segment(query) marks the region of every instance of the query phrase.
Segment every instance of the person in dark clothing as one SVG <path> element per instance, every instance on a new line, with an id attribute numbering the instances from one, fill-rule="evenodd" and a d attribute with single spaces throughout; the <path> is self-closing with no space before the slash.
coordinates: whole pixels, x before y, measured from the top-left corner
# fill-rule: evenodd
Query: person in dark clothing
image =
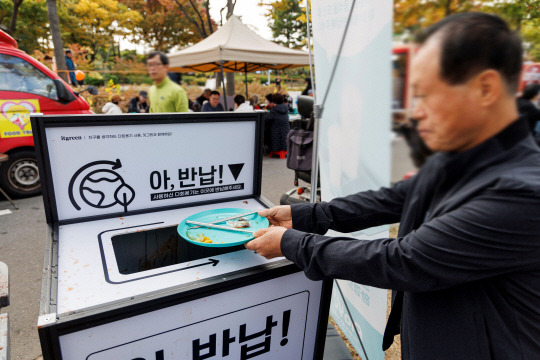
<path id="1" fill-rule="evenodd" d="M 65 59 L 67 68 L 69 73 L 69 77 L 71 85 L 76 86 L 78 83 L 76 79 L 75 70 L 76 70 L 74 61 L 73 60 L 73 55 L 72 51 L 68 49 L 68 50 L 65 51 Z"/>
<path id="2" fill-rule="evenodd" d="M 275 93 L 280 93 L 281 91 L 281 79 L 279 75 L 278 74 L 275 80 Z"/>
<path id="3" fill-rule="evenodd" d="M 305 78 L 306 86 L 301 95 L 311 95 L 312 91 L 312 89 L 311 78 Z"/>
<path id="4" fill-rule="evenodd" d="M 265 96 L 265 109 L 266 111 L 270 111 L 275 105 L 273 102 L 273 95 L 275 94 L 270 93 L 266 95 Z"/>
<path id="5" fill-rule="evenodd" d="M 175 83 L 179 85 L 181 85 L 182 79 L 182 75 L 181 73 L 173 72 L 169 72 L 168 75 L 169 79 Z"/>
<path id="6" fill-rule="evenodd" d="M 405 123 L 401 123 L 395 126 L 393 130 L 398 134 L 403 136 L 410 150 L 409 154 L 416 168 L 421 168 L 429 156 L 433 154 L 433 153 L 425 144 L 419 135 L 417 129 L 417 120 L 411 119 Z"/>
<path id="7" fill-rule="evenodd" d="M 426 29 L 419 39 L 420 46 L 411 66 L 410 76 L 413 94 L 417 101 L 412 115 L 418 123 L 418 133 L 428 148 L 434 151 L 416 176 L 377 191 L 367 191 L 321 203 L 303 203 L 260 211 L 274 226 L 257 231 L 245 246 L 267 258 L 284 256 L 301 268 L 309 279 L 339 278 L 377 287 L 393 289 L 393 304 L 383 339 L 384 351 L 392 344 L 394 335 L 401 333 L 402 359 L 473 359 L 477 360 L 536 359 L 540 353 L 540 191 L 540 150 L 534 142 L 525 119 L 519 119 L 515 98 L 521 71 L 522 48 L 519 36 L 498 16 L 480 13 L 462 13 L 450 16 Z M 329 229 L 348 232 L 400 221 L 398 237 L 367 241 L 341 236 L 323 236 Z"/>
<path id="8" fill-rule="evenodd" d="M 272 103 L 275 104 L 265 117 L 265 134 L 269 134 L 266 138 L 266 143 L 270 152 L 275 151 L 287 150 L 286 138 L 290 129 L 288 113 L 288 105 L 284 101 L 284 96 L 276 93 L 272 97 Z"/>
<path id="9" fill-rule="evenodd" d="M 133 97 L 130 101 L 129 104 L 128 109 L 128 113 L 148 113 L 149 108 L 148 97 L 148 93 L 143 90 L 139 92 L 138 96 Z"/>
<path id="10" fill-rule="evenodd" d="M 203 106 L 204 102 L 209 100 L 210 96 L 211 90 L 207 88 L 203 92 L 200 96 L 196 98 L 196 102 L 200 104 L 201 108 Z"/>
<path id="11" fill-rule="evenodd" d="M 209 101 L 205 103 L 202 107 L 201 111 L 204 112 L 212 112 L 225 111 L 223 106 L 220 102 L 219 104 L 220 97 L 220 93 L 217 91 L 211 91 Z"/>
<path id="12" fill-rule="evenodd" d="M 536 136 L 540 136 L 535 130 L 540 120 L 540 109 L 535 105 L 540 97 L 540 84 L 528 84 L 525 88 L 521 96 L 517 100 L 518 111 L 522 116 L 526 117 L 530 127 L 531 132 L 535 133 Z"/>

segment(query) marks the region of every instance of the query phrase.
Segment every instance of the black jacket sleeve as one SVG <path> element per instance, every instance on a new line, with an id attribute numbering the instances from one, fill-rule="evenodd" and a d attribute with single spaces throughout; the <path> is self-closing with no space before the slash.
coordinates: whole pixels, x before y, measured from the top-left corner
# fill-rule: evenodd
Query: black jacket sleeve
<path id="1" fill-rule="evenodd" d="M 369 241 L 343 237 L 332 237 L 310 234 L 291 229 L 285 232 L 281 244 L 282 253 L 301 268 L 309 279 L 317 280 L 330 277 L 349 280 L 381 288 L 409 291 L 430 291 L 447 288 L 460 284 L 495 276 L 503 276 L 507 273 L 537 269 L 540 256 L 540 242 L 538 238 L 540 223 L 538 216 L 540 207 L 539 194 L 524 190 L 506 191 L 490 189 L 485 191 L 458 208 L 434 218 L 407 235 L 396 239 L 389 238 Z M 319 232 L 326 228 L 324 219 L 321 226 L 316 222 L 314 226 Z M 334 226 L 338 228 L 354 228 L 351 226 Z M 334 220 L 325 222 L 331 224 L 339 223 Z"/>
<path id="2" fill-rule="evenodd" d="M 320 234 L 324 234 L 330 229 L 342 232 L 351 232 L 375 226 L 399 222 L 407 193 L 412 186 L 413 178 L 399 182 L 391 188 L 383 188 L 377 191 L 366 191 L 333 200 L 329 202 L 323 202 L 315 204 L 295 204 L 291 205 L 293 224 L 293 229 Z"/>

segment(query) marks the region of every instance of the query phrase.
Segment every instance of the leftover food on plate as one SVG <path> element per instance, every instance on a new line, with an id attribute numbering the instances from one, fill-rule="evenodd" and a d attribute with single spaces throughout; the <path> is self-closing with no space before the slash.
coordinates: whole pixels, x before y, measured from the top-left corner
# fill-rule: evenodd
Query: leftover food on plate
<path id="1" fill-rule="evenodd" d="M 212 243 L 212 240 L 211 240 L 207 237 L 202 234 L 198 234 L 197 238 L 196 239 L 197 241 L 205 243 Z"/>
<path id="2" fill-rule="evenodd" d="M 234 228 L 246 228 L 250 227 L 250 225 L 249 221 L 243 218 L 240 218 L 238 219 L 227 221 L 227 225 Z"/>

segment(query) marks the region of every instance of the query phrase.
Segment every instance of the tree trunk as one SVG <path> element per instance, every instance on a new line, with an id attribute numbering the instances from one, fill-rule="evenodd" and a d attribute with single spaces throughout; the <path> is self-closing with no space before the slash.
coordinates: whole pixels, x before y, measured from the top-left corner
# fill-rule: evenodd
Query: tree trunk
<path id="1" fill-rule="evenodd" d="M 236 74 L 229 72 L 228 72 L 225 74 L 226 78 L 226 89 L 227 95 L 231 96 L 235 95 L 235 84 L 234 75 Z"/>
<path id="2" fill-rule="evenodd" d="M 16 29 L 16 24 L 18 13 L 19 8 L 23 1 L 24 0 L 16 1 L 18 0 L 14 0 L 13 3 L 13 11 L 10 24 L 8 31 L 9 31 L 10 35 L 14 36 Z"/>
<path id="3" fill-rule="evenodd" d="M 225 74 L 226 78 L 226 91 L 229 96 L 235 95 L 235 88 L 234 73 L 227 73 Z M 234 13 L 234 9 L 236 2 L 236 1 L 231 0 L 227 0 L 227 14 L 226 16 L 228 20 Z"/>
<path id="4" fill-rule="evenodd" d="M 222 84 L 223 78 L 221 72 L 217 72 L 215 73 L 216 75 L 216 89 L 222 86 L 223 82 Z"/>
<path id="5" fill-rule="evenodd" d="M 67 69 L 63 48 L 63 42 L 61 36 L 59 20 L 56 3 L 56 0 L 47 0 L 48 17 L 50 25 L 50 29 L 53 41 L 55 59 L 57 68 L 57 71 L 59 71 L 59 75 L 64 81 L 68 82 L 68 78 Z"/>
<path id="6" fill-rule="evenodd" d="M 451 0 L 447 0 L 445 4 L 445 16 L 448 16 L 452 14 L 451 5 Z"/>
<path id="7" fill-rule="evenodd" d="M 236 4 L 236 1 L 233 2 L 232 0 L 227 0 L 227 13 L 226 18 L 229 19 L 234 13 L 234 8 Z"/>

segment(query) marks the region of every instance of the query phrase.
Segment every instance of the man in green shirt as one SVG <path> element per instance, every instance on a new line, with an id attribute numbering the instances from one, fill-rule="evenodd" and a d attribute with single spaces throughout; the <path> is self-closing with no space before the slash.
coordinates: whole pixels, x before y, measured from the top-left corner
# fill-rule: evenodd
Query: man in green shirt
<path id="1" fill-rule="evenodd" d="M 154 83 L 149 89 L 150 113 L 186 112 L 188 112 L 188 99 L 186 93 L 182 87 L 170 80 L 168 76 L 169 62 L 167 55 L 161 52 L 151 52 L 146 61 L 148 72 Z"/>

